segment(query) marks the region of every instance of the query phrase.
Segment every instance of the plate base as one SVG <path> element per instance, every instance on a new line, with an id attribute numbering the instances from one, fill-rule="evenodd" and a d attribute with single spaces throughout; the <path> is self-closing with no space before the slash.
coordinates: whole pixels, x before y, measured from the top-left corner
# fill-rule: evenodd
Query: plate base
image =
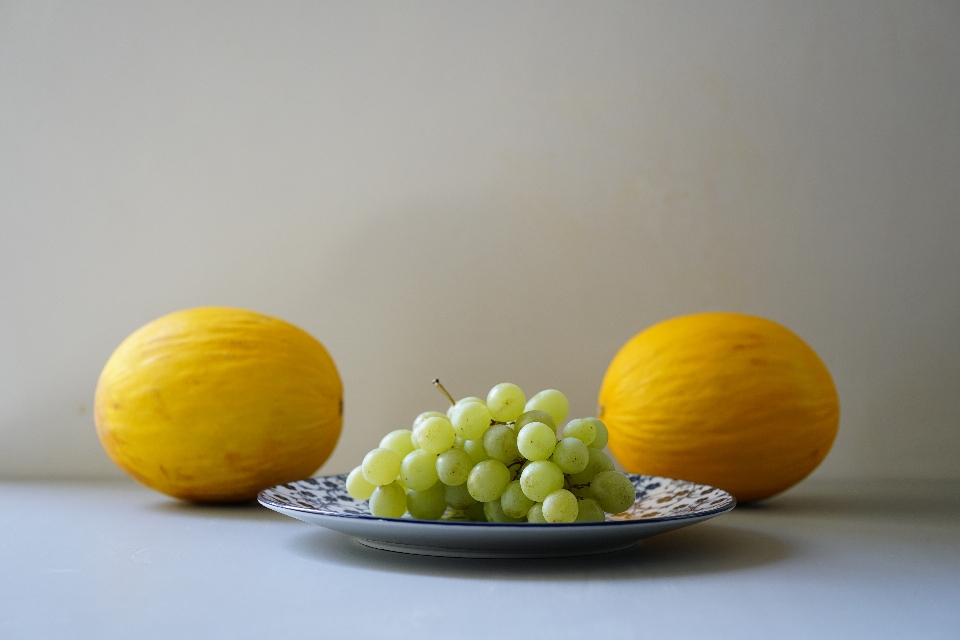
<path id="1" fill-rule="evenodd" d="M 606 547 L 566 548 L 554 549 L 519 549 L 514 551 L 503 549 L 490 550 L 437 547 L 391 543 L 359 538 L 354 538 L 358 543 L 364 546 L 381 550 L 417 555 L 444 557 L 502 559 L 571 557 L 610 553 L 627 549 L 636 545 L 637 541 Z"/>

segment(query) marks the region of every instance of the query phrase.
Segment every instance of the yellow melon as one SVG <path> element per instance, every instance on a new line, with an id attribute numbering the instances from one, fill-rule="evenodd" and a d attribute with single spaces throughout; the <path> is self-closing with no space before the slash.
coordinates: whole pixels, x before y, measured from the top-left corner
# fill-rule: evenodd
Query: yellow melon
<path id="1" fill-rule="evenodd" d="M 95 418 L 98 435 L 109 457 L 128 474 L 149 487 L 181 499 L 205 502 L 230 502 L 253 499 L 263 488 L 310 476 L 328 457 L 338 440 L 342 419 L 342 384 L 334 363 L 324 347 L 307 333 L 283 321 L 250 311 L 220 307 L 205 307 L 171 313 L 147 324 L 124 340 L 109 359 L 98 381 L 95 399 Z"/>
<path id="2" fill-rule="evenodd" d="M 678 478 L 716 486 L 731 492 L 740 501 L 758 500 L 783 491 L 803 479 L 825 458 L 837 434 L 839 419 L 839 398 L 828 370 L 814 351 L 790 330 L 772 321 L 748 315 L 716 312 L 677 317 L 654 325 L 631 339 L 615 356 L 606 373 L 599 396 L 600 417 L 609 428 L 609 447 L 628 471 Z"/>

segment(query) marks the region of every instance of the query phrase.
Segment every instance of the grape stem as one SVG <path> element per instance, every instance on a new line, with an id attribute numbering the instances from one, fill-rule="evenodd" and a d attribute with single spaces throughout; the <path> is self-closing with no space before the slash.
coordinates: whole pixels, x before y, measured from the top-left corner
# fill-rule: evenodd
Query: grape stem
<path id="1" fill-rule="evenodd" d="M 444 387 L 440 382 L 438 378 L 437 378 L 432 381 L 432 383 L 436 388 L 444 394 L 449 401 L 451 405 L 455 405 L 456 403 L 454 399 L 448 391 Z"/>

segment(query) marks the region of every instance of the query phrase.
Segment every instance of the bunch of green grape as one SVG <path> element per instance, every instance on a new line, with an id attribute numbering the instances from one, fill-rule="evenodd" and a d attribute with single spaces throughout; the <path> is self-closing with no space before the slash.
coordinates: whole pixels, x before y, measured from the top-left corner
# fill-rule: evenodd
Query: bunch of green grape
<path id="1" fill-rule="evenodd" d="M 626 476 L 616 471 L 612 460 L 602 450 L 608 440 L 606 426 L 596 418 L 572 419 L 564 425 L 558 437 L 557 428 L 566 418 L 569 406 L 566 396 L 554 389 L 542 391 L 527 400 L 521 388 L 508 382 L 493 386 L 485 400 L 471 396 L 457 401 L 435 379 L 434 383 L 452 403 L 446 414 L 432 411 L 418 415 L 411 428 L 392 431 L 347 476 L 346 490 L 356 500 L 367 500 L 374 516 L 398 518 L 409 512 L 414 519 L 435 520 L 443 517 L 484 522 L 566 523 L 604 521 L 604 513 L 620 513 L 635 504 L 636 488 Z"/>

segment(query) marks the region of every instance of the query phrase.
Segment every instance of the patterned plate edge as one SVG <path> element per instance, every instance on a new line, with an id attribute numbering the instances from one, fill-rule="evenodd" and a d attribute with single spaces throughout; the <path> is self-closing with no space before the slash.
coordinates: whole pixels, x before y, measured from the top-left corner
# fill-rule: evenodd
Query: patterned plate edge
<path id="1" fill-rule="evenodd" d="M 375 521 L 415 523 L 430 526 L 448 526 L 453 525 L 487 527 L 518 527 L 531 529 L 545 527 L 592 527 L 617 525 L 621 526 L 673 521 L 696 518 L 704 518 L 723 514 L 735 508 L 736 500 L 731 494 L 719 488 L 677 479 L 631 474 L 627 474 L 638 490 L 638 496 L 643 490 L 652 491 L 665 482 L 676 483 L 692 488 L 698 488 L 701 494 L 717 492 L 721 495 L 721 503 L 708 509 L 658 517 L 618 518 L 619 514 L 614 514 L 611 519 L 600 522 L 541 524 L 537 523 L 493 523 L 456 520 L 419 520 L 411 518 L 385 518 L 362 513 L 337 512 L 303 503 L 293 504 L 273 499 L 266 494 L 284 489 L 296 492 L 301 490 L 297 485 L 305 483 L 316 487 L 326 482 L 328 490 L 342 490 L 345 494 L 339 498 L 349 498 L 342 487 L 347 474 L 304 479 L 271 487 L 260 492 L 257 500 L 263 507 L 294 511 L 327 517 L 352 518 Z M 639 497 L 633 507 L 625 513 L 633 513 L 641 504 L 643 498 Z"/>

